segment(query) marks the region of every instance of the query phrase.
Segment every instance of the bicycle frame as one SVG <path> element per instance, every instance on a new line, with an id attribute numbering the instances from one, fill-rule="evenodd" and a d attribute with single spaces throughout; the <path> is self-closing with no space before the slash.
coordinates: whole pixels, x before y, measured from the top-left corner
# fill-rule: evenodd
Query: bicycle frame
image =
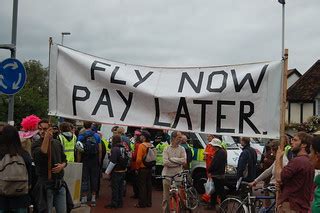
<path id="1" fill-rule="evenodd" d="M 174 212 L 179 213 L 180 211 L 180 199 L 179 190 L 174 179 L 174 177 L 171 181 L 169 192 L 169 206 L 170 212 Z"/>
<path id="2" fill-rule="evenodd" d="M 252 207 L 255 207 L 254 203 L 251 201 L 262 200 L 274 200 L 271 204 L 271 205 L 265 208 L 266 212 L 269 212 L 275 205 L 275 199 L 276 197 L 274 195 L 270 196 L 265 196 L 261 195 L 259 196 L 255 196 L 251 195 L 251 190 L 249 190 L 247 197 L 243 200 L 242 204 L 244 205 L 248 204 L 248 209 L 249 213 L 255 213 L 253 212 L 252 211 Z"/>
<path id="3" fill-rule="evenodd" d="M 189 190 L 190 186 L 188 184 L 188 175 L 189 171 L 184 171 L 182 172 L 177 174 L 173 176 L 166 176 L 158 177 L 162 179 L 170 178 L 169 198 L 168 202 L 167 200 L 167 206 L 169 203 L 169 211 L 174 212 L 178 213 L 183 208 L 189 209 L 188 206 L 190 206 L 188 202 L 189 202 L 187 196 L 186 191 Z M 180 177 L 182 176 L 181 186 L 178 187 L 175 180 L 175 177 Z"/>

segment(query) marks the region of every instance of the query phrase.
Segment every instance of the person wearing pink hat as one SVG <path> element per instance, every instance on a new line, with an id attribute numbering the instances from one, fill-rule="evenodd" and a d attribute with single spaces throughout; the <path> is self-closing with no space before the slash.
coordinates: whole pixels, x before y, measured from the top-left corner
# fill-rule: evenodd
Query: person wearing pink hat
<path id="1" fill-rule="evenodd" d="M 21 123 L 21 131 L 19 131 L 19 135 L 22 145 L 23 148 L 30 154 L 31 154 L 31 147 L 32 139 L 38 132 L 38 123 L 39 123 L 41 119 L 35 115 L 30 115 L 24 118 L 23 119 Z"/>

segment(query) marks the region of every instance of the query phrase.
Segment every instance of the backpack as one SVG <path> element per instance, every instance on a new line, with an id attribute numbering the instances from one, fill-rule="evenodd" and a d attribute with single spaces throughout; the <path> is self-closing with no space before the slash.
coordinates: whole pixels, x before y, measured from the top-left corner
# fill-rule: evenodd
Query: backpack
<path id="1" fill-rule="evenodd" d="M 122 141 L 121 143 L 124 147 L 126 156 L 128 157 L 128 167 L 131 163 L 132 157 L 132 153 L 130 149 L 130 148 L 126 142 Z"/>
<path id="2" fill-rule="evenodd" d="M 28 194 L 29 187 L 28 186 L 28 173 L 24 159 L 20 156 L 18 155 L 14 156 L 10 156 L 10 154 L 6 154 L 0 161 L 0 195 L 9 197 L 12 196 L 19 196 Z"/>
<path id="3" fill-rule="evenodd" d="M 120 151 L 119 166 L 124 169 L 126 168 L 130 165 L 129 161 L 130 163 L 130 158 L 126 149 L 124 148 L 126 147 L 120 147 Z"/>
<path id="4" fill-rule="evenodd" d="M 84 151 L 85 155 L 90 156 L 97 156 L 99 151 L 99 148 L 96 140 L 94 136 L 94 134 L 93 132 L 88 135 L 85 135 L 83 142 L 84 147 Z"/>
<path id="5" fill-rule="evenodd" d="M 151 168 L 156 165 L 156 154 L 157 156 L 156 150 L 154 146 L 150 146 L 152 147 L 147 147 L 146 155 L 143 157 L 142 161 L 144 165 L 148 168 Z"/>

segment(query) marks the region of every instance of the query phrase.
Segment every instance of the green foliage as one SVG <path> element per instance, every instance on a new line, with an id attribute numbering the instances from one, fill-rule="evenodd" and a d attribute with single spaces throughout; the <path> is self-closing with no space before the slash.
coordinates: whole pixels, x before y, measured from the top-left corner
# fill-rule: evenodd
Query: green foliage
<path id="1" fill-rule="evenodd" d="M 303 131 L 309 133 L 313 133 L 319 130 L 320 130 L 320 115 L 315 115 L 317 116 L 313 116 L 308 119 L 307 122 L 300 123 L 296 123 L 290 124 L 285 128 L 287 129 L 291 129 L 295 131 Z"/>
<path id="2" fill-rule="evenodd" d="M 22 119 L 23 118 L 31 114 L 35 114 L 41 118 L 47 118 L 48 116 L 48 69 L 43 67 L 43 65 L 38 61 L 34 60 L 30 60 L 24 63 L 27 74 L 27 80 L 25 85 L 23 89 L 14 96 L 14 120 L 16 125 L 19 125 Z M 7 121 L 8 114 L 8 96 L 3 94 L 0 97 L 0 121 Z"/>

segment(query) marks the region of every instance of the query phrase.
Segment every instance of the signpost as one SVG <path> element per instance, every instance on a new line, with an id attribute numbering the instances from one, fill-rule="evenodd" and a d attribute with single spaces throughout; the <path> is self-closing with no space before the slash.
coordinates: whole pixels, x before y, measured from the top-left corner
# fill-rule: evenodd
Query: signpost
<path id="1" fill-rule="evenodd" d="M 26 80 L 26 73 L 25 69 L 23 65 L 19 60 L 11 58 L 9 58 L 4 60 L 4 61 L 0 63 L 0 91 L 4 94 L 11 95 L 15 94 L 21 90 L 25 84 Z"/>

